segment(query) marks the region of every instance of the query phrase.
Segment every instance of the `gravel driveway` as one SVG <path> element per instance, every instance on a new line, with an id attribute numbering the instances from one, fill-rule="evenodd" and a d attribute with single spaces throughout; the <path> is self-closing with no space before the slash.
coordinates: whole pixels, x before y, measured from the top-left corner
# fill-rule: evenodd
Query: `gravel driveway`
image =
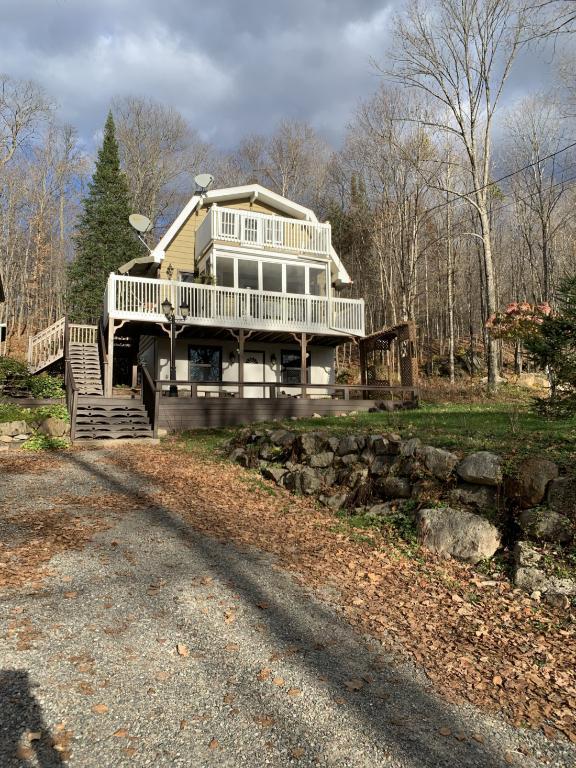
<path id="1" fill-rule="evenodd" d="M 81 550 L 61 552 L 50 561 L 51 574 L 40 588 L 24 587 L 0 592 L 2 644 L 0 648 L 0 767 L 22 766 L 100 768 L 123 766 L 340 766 L 344 768 L 421 767 L 576 766 L 576 749 L 567 742 L 547 742 L 539 733 L 518 731 L 469 707 L 449 705 L 431 690 L 423 674 L 354 632 L 330 604 L 330 595 L 310 595 L 264 553 L 243 549 L 196 533 L 170 511 L 146 502 L 146 495 L 154 490 L 115 467 L 114 448 L 67 452 L 55 467 L 42 473 L 4 473 L 0 456 L 0 501 L 9 513 L 62 506 L 84 519 L 95 518 L 109 526 Z M 14 522 L 1 533 L 3 537 L 18 536 Z"/>

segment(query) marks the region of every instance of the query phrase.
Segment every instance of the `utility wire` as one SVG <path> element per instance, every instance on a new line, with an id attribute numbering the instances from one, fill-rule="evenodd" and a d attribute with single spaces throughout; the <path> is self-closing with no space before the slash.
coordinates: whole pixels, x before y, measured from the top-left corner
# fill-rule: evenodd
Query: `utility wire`
<path id="1" fill-rule="evenodd" d="M 427 211 L 428 214 L 434 211 L 452 204 L 456 202 L 462 202 L 465 198 L 491 186 L 495 185 L 537 165 L 558 155 L 576 146 L 576 141 L 575 141 L 563 148 L 543 157 L 537 158 L 535 161 L 502 176 L 481 186 L 463 193 L 443 202 L 438 204 Z"/>

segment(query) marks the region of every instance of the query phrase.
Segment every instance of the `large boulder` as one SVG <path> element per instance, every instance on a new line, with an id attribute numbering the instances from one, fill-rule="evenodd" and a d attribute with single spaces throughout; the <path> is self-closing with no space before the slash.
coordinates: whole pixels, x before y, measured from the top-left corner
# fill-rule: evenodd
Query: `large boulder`
<path id="1" fill-rule="evenodd" d="M 538 505 L 542 502 L 545 496 L 548 484 L 558 476 L 558 468 L 556 464 L 546 459 L 536 458 L 528 458 L 521 462 L 513 476 L 507 477 L 505 481 L 505 489 L 507 497 L 522 509 L 529 509 Z"/>
<path id="2" fill-rule="evenodd" d="M 384 455 L 388 453 L 389 449 L 389 441 L 382 436 L 378 435 L 369 435 L 367 439 L 367 448 L 372 451 L 376 455 Z"/>
<path id="3" fill-rule="evenodd" d="M 278 429 L 270 432 L 269 437 L 270 441 L 273 445 L 278 446 L 284 448 L 288 448 L 292 446 L 296 438 L 296 434 L 285 429 Z"/>
<path id="4" fill-rule="evenodd" d="M 30 427 L 25 421 L 20 420 L 10 422 L 0 423 L 0 435 L 10 437 L 14 437 L 22 434 L 27 435 L 32 433 L 32 429 Z"/>
<path id="5" fill-rule="evenodd" d="M 322 488 L 324 483 L 322 475 L 316 470 L 310 467 L 303 466 L 299 468 L 289 472 L 283 477 L 284 486 L 289 490 L 295 493 L 307 495 L 312 495 L 319 492 Z"/>
<path id="6" fill-rule="evenodd" d="M 384 498 L 389 499 L 405 499 L 410 498 L 412 491 L 412 486 L 410 482 L 407 478 L 392 475 L 380 479 L 377 481 L 376 488 L 377 492 Z"/>
<path id="7" fill-rule="evenodd" d="M 349 454 L 358 453 L 364 446 L 366 440 L 362 437 L 352 435 L 348 435 L 341 438 L 336 452 L 340 456 L 344 456 Z"/>
<path id="8" fill-rule="evenodd" d="M 568 519 L 553 510 L 540 507 L 522 511 L 518 517 L 518 522 L 521 529 L 527 537 L 543 541 L 555 543 L 565 543 L 571 540 L 573 533 L 573 527 Z"/>
<path id="9" fill-rule="evenodd" d="M 334 453 L 325 451 L 310 456 L 309 461 L 310 466 L 314 468 L 326 468 L 332 465 L 334 458 Z"/>
<path id="10" fill-rule="evenodd" d="M 514 582 L 516 586 L 532 594 L 543 595 L 545 600 L 559 607 L 568 607 L 572 598 L 576 595 L 576 580 L 569 578 L 548 575 L 543 568 L 543 556 L 524 541 L 518 541 L 513 549 L 514 569 Z"/>
<path id="11" fill-rule="evenodd" d="M 415 456 L 417 452 L 421 445 L 421 440 L 418 438 L 412 438 L 401 444 L 399 452 L 402 457 L 411 457 Z"/>
<path id="12" fill-rule="evenodd" d="M 447 507 L 441 508 L 421 509 L 417 515 L 419 532 L 422 544 L 433 551 L 450 556 L 475 564 L 481 560 L 491 558 L 500 546 L 500 534 L 497 528 L 482 517 L 467 511 Z"/>
<path id="13" fill-rule="evenodd" d="M 423 446 L 416 451 L 416 456 L 433 476 L 440 480 L 444 481 L 448 479 L 452 473 L 459 460 L 457 456 L 449 451 L 431 446 Z"/>
<path id="14" fill-rule="evenodd" d="M 470 506 L 477 510 L 484 512 L 489 512 L 495 510 L 498 505 L 497 491 L 495 487 L 491 486 L 463 483 L 450 490 L 449 499 L 452 504 Z"/>
<path id="15" fill-rule="evenodd" d="M 305 432 L 297 436 L 294 444 L 299 455 L 304 458 L 320 453 L 324 450 L 326 440 L 325 436 L 314 432 Z"/>
<path id="16" fill-rule="evenodd" d="M 69 433 L 70 427 L 69 423 L 63 419 L 61 419 L 54 417 L 49 417 L 39 422 L 38 431 L 47 436 L 52 437 L 63 437 Z"/>
<path id="17" fill-rule="evenodd" d="M 576 481 L 570 477 L 563 477 L 552 480 L 548 486 L 547 503 L 551 509 L 570 518 L 571 520 L 576 521 Z"/>
<path id="18" fill-rule="evenodd" d="M 460 478 L 466 482 L 483 485 L 496 486 L 500 484 L 502 480 L 502 462 L 501 457 L 493 453 L 486 451 L 480 451 L 469 455 L 457 466 L 457 473 Z"/>
<path id="19" fill-rule="evenodd" d="M 261 470 L 263 476 L 267 479 L 273 480 L 277 485 L 281 485 L 283 483 L 283 479 L 287 473 L 286 469 L 280 466 L 266 466 Z"/>

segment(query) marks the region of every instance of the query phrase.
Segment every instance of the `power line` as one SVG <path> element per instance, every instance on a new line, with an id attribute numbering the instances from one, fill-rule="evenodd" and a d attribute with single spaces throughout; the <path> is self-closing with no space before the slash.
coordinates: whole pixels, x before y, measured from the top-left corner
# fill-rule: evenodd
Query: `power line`
<path id="1" fill-rule="evenodd" d="M 563 148 L 543 157 L 538 158 L 534 161 L 524 166 L 502 176 L 479 187 L 463 193 L 441 203 L 428 210 L 427 214 L 456 202 L 462 202 L 466 197 L 477 193 L 491 186 L 495 185 L 537 165 L 558 155 L 576 146 L 576 141 L 575 141 Z"/>

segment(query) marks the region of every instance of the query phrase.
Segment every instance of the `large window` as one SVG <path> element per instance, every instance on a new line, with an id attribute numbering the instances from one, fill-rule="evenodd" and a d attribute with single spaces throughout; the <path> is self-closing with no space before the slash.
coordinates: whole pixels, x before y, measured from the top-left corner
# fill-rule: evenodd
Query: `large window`
<path id="1" fill-rule="evenodd" d="M 243 219 L 244 225 L 244 230 L 243 237 L 244 241 L 249 242 L 257 242 L 258 238 L 258 218 L 249 218 L 247 217 Z"/>
<path id="2" fill-rule="evenodd" d="M 258 290 L 259 286 L 258 261 L 252 260 L 238 259 L 238 288 L 248 288 Z"/>
<path id="3" fill-rule="evenodd" d="M 265 291 L 282 292 L 282 264 L 276 263 L 262 262 L 262 289 Z"/>
<path id="4" fill-rule="evenodd" d="M 309 290 L 310 294 L 318 296 L 326 296 L 326 268 L 309 267 Z"/>
<path id="5" fill-rule="evenodd" d="M 306 294 L 306 266 L 286 264 L 286 292 L 296 294 Z"/>
<path id="6" fill-rule="evenodd" d="M 234 259 L 232 258 L 222 256 L 218 256 L 217 259 L 216 282 L 218 286 L 229 287 L 234 287 L 235 282 L 234 273 Z"/>
<path id="7" fill-rule="evenodd" d="M 192 382 L 216 382 L 221 380 L 222 376 L 222 348 L 209 346 L 195 346 L 191 345 L 188 349 L 189 371 L 189 380 Z"/>
<path id="8" fill-rule="evenodd" d="M 301 384 L 301 353 L 297 350 L 281 350 L 281 375 L 282 383 L 292 385 L 296 385 Z M 310 375 L 311 357 L 309 351 L 306 356 L 307 376 L 307 381 L 310 382 Z"/>

